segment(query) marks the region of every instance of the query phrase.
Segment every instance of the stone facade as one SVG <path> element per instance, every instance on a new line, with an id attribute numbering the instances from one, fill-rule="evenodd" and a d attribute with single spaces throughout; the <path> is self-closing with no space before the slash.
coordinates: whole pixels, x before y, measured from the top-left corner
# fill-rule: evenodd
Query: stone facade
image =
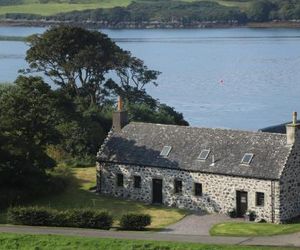
<path id="1" fill-rule="evenodd" d="M 300 125 L 297 121 L 296 113 L 293 114 L 293 122 L 287 125 L 287 135 L 258 132 L 216 129 L 198 128 L 169 125 L 138 123 L 130 123 L 124 127 L 118 115 L 126 116 L 121 107 L 114 117 L 114 130 L 109 133 L 97 155 L 97 188 L 102 194 L 150 203 L 154 202 L 153 198 L 155 193 L 155 202 L 160 202 L 164 205 L 186 209 L 205 211 L 212 213 L 225 213 L 234 209 L 238 210 L 240 215 L 244 215 L 247 210 L 255 211 L 257 221 L 263 220 L 276 223 L 284 222 L 300 215 Z M 182 182 L 182 190 L 175 194 L 175 180 Z M 206 159 L 198 159 L 199 155 L 204 149 L 210 152 Z M 195 194 L 195 183 L 199 183 L 202 188 L 201 196 Z M 134 182 L 135 176 L 139 176 L 141 181 L 141 187 L 135 187 Z M 247 153 L 253 156 L 246 164 L 241 160 Z M 166 145 L 171 149 L 167 155 L 161 155 L 162 150 Z M 122 175 L 121 184 L 117 182 L 119 173 Z M 160 190 L 157 195 L 158 185 Z"/>
<path id="2" fill-rule="evenodd" d="M 285 167 L 281 173 L 280 182 L 280 217 L 282 221 L 291 219 L 300 215 L 300 139 L 300 134 L 298 130 L 297 134 L 296 139 L 293 146 L 292 145 L 291 151 L 286 163 Z"/>
<path id="3" fill-rule="evenodd" d="M 236 191 L 244 191 L 248 193 L 248 209 L 256 212 L 257 220 L 263 219 L 269 222 L 280 223 L 279 185 L 279 181 L 263 180 L 251 178 L 235 177 L 223 175 L 209 174 L 178 170 L 160 168 L 129 165 L 122 165 L 107 163 L 98 163 L 98 189 L 102 194 L 145 202 L 152 203 L 152 179 L 162 179 L 163 183 L 162 190 L 163 198 L 162 203 L 167 206 L 175 207 L 193 210 L 200 210 L 215 213 L 227 213 L 228 211 L 236 208 Z M 174 179 L 182 180 L 182 192 L 178 194 L 174 194 Z M 256 206 L 256 192 L 260 192 L 264 193 L 264 206 Z M 194 187 L 194 183 L 202 183 L 202 196 L 195 196 Z M 134 188 L 134 176 L 141 176 L 141 188 Z M 117 174 L 122 174 L 124 177 L 123 187 L 118 187 L 117 182 Z"/>

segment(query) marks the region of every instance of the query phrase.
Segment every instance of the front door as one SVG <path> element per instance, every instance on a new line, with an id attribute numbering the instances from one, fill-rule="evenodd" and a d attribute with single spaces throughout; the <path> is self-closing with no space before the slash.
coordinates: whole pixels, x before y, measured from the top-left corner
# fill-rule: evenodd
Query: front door
<path id="1" fill-rule="evenodd" d="M 152 197 L 152 202 L 155 203 L 161 204 L 162 202 L 162 180 L 160 179 L 153 179 L 152 182 L 153 182 L 152 185 L 153 192 L 152 196 L 153 198 Z"/>
<path id="2" fill-rule="evenodd" d="M 237 205 L 236 203 L 237 215 L 238 217 L 242 217 L 246 214 L 248 207 L 248 203 L 247 192 L 241 191 L 237 191 L 236 194 L 236 199 Z"/>

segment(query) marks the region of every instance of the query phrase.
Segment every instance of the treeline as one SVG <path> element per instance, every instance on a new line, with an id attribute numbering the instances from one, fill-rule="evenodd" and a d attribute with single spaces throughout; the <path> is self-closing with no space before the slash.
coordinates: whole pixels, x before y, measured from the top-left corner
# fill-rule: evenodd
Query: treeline
<path id="1" fill-rule="evenodd" d="M 241 9 L 237 7 L 230 7 L 222 5 L 216 2 L 200 1 L 191 2 L 168 0 L 139 0 L 130 4 L 126 7 L 118 7 L 107 9 L 98 9 L 69 12 L 46 17 L 35 15 L 18 13 L 12 14 L 7 14 L 3 17 L 7 19 L 39 20 L 42 22 L 59 22 L 80 23 L 91 26 L 115 28 L 130 27 L 202 27 L 211 24 L 244 24 L 248 22 L 261 22 L 278 20 L 281 21 L 300 19 L 300 2 L 297 0 L 251 0 L 253 1 L 240 0 L 237 2 L 248 2 L 248 7 Z M 5 4 L 7 0 L 0 0 L 0 5 Z M 70 3 L 76 3 L 76 0 L 70 0 Z M 39 1 L 47 3 L 48 0 L 41 0 Z"/>
<path id="2" fill-rule="evenodd" d="M 227 7 L 214 2 L 190 2 L 167 0 L 151 0 L 149 1 L 141 1 L 133 2 L 126 7 L 117 7 L 109 9 L 98 9 L 72 12 L 59 14 L 54 16 L 44 17 L 35 15 L 21 14 L 6 14 L 4 18 L 15 19 L 19 19 L 53 21 L 84 23 L 97 23 L 102 27 L 112 27 L 125 26 L 128 24 L 147 24 L 155 22 L 160 23 L 178 24 L 187 27 L 197 25 L 202 22 L 214 22 L 216 21 L 224 23 L 245 23 L 247 19 L 247 15 L 237 8 L 235 7 Z"/>
<path id="3" fill-rule="evenodd" d="M 144 88 L 148 85 L 157 85 L 156 80 L 160 72 L 148 68 L 143 61 L 131 55 L 131 53 L 123 50 L 104 34 L 75 27 L 61 26 L 47 30 L 43 35 L 34 35 L 28 38 L 27 42 L 29 47 L 25 57 L 30 67 L 22 70 L 23 74 L 11 85 L 0 85 L 0 207 L 19 203 L 31 197 L 62 191 L 65 185 L 64 179 L 57 178 L 57 163 L 63 163 L 73 166 L 95 165 L 96 155 L 104 139 L 111 128 L 112 113 L 115 108 L 117 96 L 122 96 L 129 114 L 130 121 L 138 121 L 184 125 L 188 125 L 181 113 L 151 97 Z M 31 75 L 38 72 L 44 74 L 55 86 L 54 90 L 43 78 Z"/>
<path id="4" fill-rule="evenodd" d="M 256 0 L 251 3 L 247 11 L 248 20 L 256 22 L 261 22 L 278 20 L 283 21 L 296 20 L 300 20 L 300 1 L 296 0 Z"/>

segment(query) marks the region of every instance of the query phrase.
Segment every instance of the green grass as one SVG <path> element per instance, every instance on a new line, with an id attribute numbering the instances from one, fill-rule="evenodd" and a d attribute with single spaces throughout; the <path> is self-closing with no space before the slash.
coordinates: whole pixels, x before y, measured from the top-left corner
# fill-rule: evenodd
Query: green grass
<path id="1" fill-rule="evenodd" d="M 89 9 L 104 8 L 110 8 L 118 6 L 126 6 L 132 2 L 132 0 L 100 0 L 95 3 L 83 3 L 85 2 L 77 4 L 61 3 L 51 3 L 43 4 L 32 2 L 27 2 L 21 5 L 17 5 L 1 6 L 0 9 L 0 15 L 11 13 L 18 13 L 35 14 L 44 16 L 48 16 L 60 13 L 67 12 L 85 10 Z"/>
<path id="2" fill-rule="evenodd" d="M 44 4 L 40 4 L 37 0 L 24 0 L 24 4 L 18 5 L 0 6 L 0 15 L 11 13 L 18 13 L 35 14 L 44 16 L 48 16 L 60 13 L 69 12 L 77 10 L 77 11 L 90 9 L 103 8 L 111 8 L 115 7 L 120 6 L 124 7 L 130 4 L 134 0 L 95 0 L 89 1 L 83 0 L 77 4 L 72 4 L 61 2 L 63 3 L 58 3 L 52 2 Z M 247 2 L 230 1 L 220 0 L 196 0 L 197 1 L 213 1 L 225 6 L 238 7 L 244 10 L 248 6 Z M 182 0 L 190 2 L 195 1 L 193 0 Z"/>
<path id="3" fill-rule="evenodd" d="M 214 236 L 267 236 L 283 234 L 295 233 L 300 231 L 300 224 L 279 224 L 261 223 L 229 222 L 217 224 L 210 229 L 210 234 Z"/>
<path id="4" fill-rule="evenodd" d="M 93 208 L 107 210 L 115 217 L 116 221 L 115 227 L 116 225 L 117 227 L 118 221 L 122 214 L 129 212 L 149 213 L 152 217 L 152 223 L 150 226 L 150 230 L 157 230 L 165 226 L 176 222 L 184 217 L 189 212 L 173 208 L 167 208 L 159 206 L 151 206 L 143 203 L 108 197 L 97 195 L 87 190 L 96 185 L 96 176 L 95 167 L 90 167 L 88 168 L 76 168 L 72 169 L 74 176 L 70 184 L 65 192 L 61 194 L 43 198 L 35 201 L 28 205 L 44 206 L 54 208 L 59 210 L 63 210 L 67 208 Z M 6 223 L 6 218 L 5 213 L 0 214 L 0 223 Z"/>
<path id="5" fill-rule="evenodd" d="M 271 247 L 245 246 L 219 245 L 206 244 L 188 243 L 162 242 L 152 241 L 130 240 L 105 239 L 82 237 L 63 236 L 43 235 L 9 234 L 4 233 L 0 235 L 0 249 L 6 250 L 7 249 L 15 249 L 30 250 L 34 249 L 53 250 L 58 249 L 71 250 L 75 249 L 104 250 L 174 250 L 245 250 L 265 250 L 269 249 L 286 250 L 292 250 L 297 248 Z"/>

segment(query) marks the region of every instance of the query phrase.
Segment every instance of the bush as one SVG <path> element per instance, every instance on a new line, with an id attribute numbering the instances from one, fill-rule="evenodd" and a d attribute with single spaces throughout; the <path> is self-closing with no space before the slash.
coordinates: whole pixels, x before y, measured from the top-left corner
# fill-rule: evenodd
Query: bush
<path id="1" fill-rule="evenodd" d="M 151 224 L 151 216 L 147 214 L 126 214 L 121 217 L 120 224 L 121 228 L 127 230 L 142 230 L 147 226 Z"/>
<path id="2" fill-rule="evenodd" d="M 46 208 L 30 207 L 24 208 L 26 207 L 16 207 L 12 208 L 8 208 L 8 222 L 15 224 L 23 225 L 42 226 L 46 226 L 50 224 L 51 224 L 52 220 L 53 212 Z"/>
<path id="3" fill-rule="evenodd" d="M 93 228 L 110 229 L 111 226 L 113 221 L 112 217 L 106 212 L 89 209 L 76 209 L 72 210 L 69 210 L 67 214 L 69 220 L 70 226 L 74 227 L 89 228 Z"/>
<path id="4" fill-rule="evenodd" d="M 104 229 L 108 230 L 112 225 L 113 221 L 112 217 L 107 212 L 89 209 L 72 209 L 63 211 L 59 211 L 54 209 L 39 207 L 16 207 L 8 209 L 8 222 L 14 224 L 24 225 L 39 226 L 61 226 L 72 227 L 91 228 Z"/>
<path id="5" fill-rule="evenodd" d="M 227 213 L 230 218 L 237 218 L 237 213 L 236 209 L 231 209 L 233 210 L 228 211 L 228 213 Z"/>

